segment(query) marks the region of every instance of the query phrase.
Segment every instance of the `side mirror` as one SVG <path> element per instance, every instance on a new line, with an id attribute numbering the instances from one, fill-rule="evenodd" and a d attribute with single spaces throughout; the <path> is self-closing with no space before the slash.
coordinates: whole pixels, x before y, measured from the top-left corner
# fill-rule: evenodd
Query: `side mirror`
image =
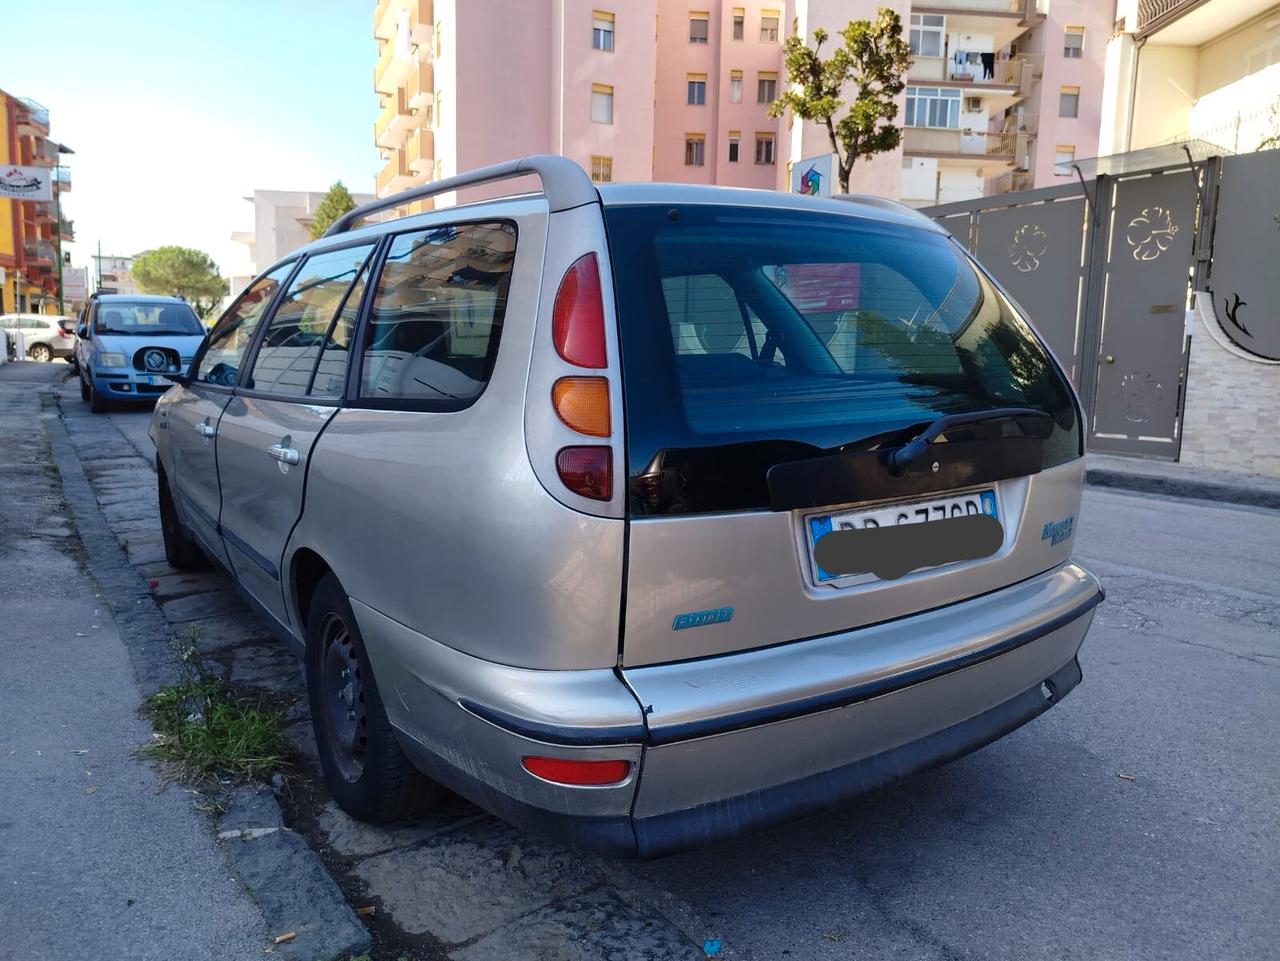
<path id="1" fill-rule="evenodd" d="M 88 334 L 87 324 L 81 323 L 77 328 L 77 336 L 83 339 L 87 338 Z"/>

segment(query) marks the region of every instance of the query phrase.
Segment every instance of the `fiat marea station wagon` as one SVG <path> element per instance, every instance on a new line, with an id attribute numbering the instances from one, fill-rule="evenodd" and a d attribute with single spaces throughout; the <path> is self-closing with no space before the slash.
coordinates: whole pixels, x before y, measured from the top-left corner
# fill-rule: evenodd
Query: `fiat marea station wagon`
<path id="1" fill-rule="evenodd" d="M 165 550 L 177 568 L 214 561 L 301 656 L 319 753 L 332 795 L 353 818 L 382 822 L 421 813 L 447 787 L 512 822 L 593 849 L 646 858 L 711 842 L 815 811 L 987 744 L 1057 704 L 1082 679 L 1077 654 L 1102 593 L 1098 579 L 1070 559 L 1084 476 L 1081 409 L 1068 379 L 1018 307 L 943 229 L 909 208 L 874 198 L 821 199 L 768 192 L 670 184 L 595 184 L 569 159 L 539 155 L 443 180 L 359 207 L 252 282 L 219 320 L 152 416 Z M 409 201 L 519 178 L 539 189 L 377 222 L 367 220 Z"/>

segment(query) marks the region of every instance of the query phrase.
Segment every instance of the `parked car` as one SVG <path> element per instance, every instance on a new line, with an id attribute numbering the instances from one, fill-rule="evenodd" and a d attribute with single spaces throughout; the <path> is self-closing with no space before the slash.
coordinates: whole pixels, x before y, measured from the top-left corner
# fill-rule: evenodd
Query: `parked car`
<path id="1" fill-rule="evenodd" d="M 205 330 L 191 306 L 181 298 L 143 295 L 94 294 L 81 314 L 75 358 L 82 397 L 95 413 L 102 412 L 111 400 L 138 401 L 153 400 L 172 386 L 167 375 L 178 374 L 187 368 L 204 338 Z"/>
<path id="2" fill-rule="evenodd" d="M 7 330 L 12 340 L 14 334 L 22 334 L 26 349 L 26 356 L 35 361 L 47 362 L 57 358 L 69 358 L 73 356 L 76 341 L 72 319 L 53 315 L 20 313 L 0 315 L 0 329 Z"/>
<path id="3" fill-rule="evenodd" d="M 188 372 L 158 403 L 152 418 L 165 553 L 177 568 L 214 560 L 303 659 L 319 755 L 334 799 L 353 817 L 378 822 L 415 814 L 445 785 L 505 818 L 591 848 L 646 858 L 739 834 L 839 803 L 857 793 L 985 745 L 1058 703 L 1081 679 L 1077 653 L 1103 591 L 1094 576 L 1070 559 L 1083 479 L 1081 410 L 1067 378 L 1016 306 L 940 227 L 902 206 L 678 184 L 595 185 L 568 159 L 538 156 L 452 178 L 363 206 L 256 279 L 220 319 Z M 415 198 L 532 173 L 542 193 L 488 200 L 356 228 L 357 220 Z"/>

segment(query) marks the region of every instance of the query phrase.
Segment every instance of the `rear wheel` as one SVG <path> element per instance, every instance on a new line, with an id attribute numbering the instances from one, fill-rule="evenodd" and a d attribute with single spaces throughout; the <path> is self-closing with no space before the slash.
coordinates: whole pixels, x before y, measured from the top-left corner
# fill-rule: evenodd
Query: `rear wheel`
<path id="1" fill-rule="evenodd" d="M 52 361 L 52 352 L 49 346 L 44 344 L 34 344 L 29 351 L 29 355 L 31 360 L 44 363 Z"/>
<path id="2" fill-rule="evenodd" d="M 349 601 L 335 576 L 326 574 L 315 589 L 308 613 L 305 663 L 311 714 L 319 755 L 329 789 L 340 807 L 356 820 L 381 823 L 408 818 L 426 809 L 441 794 L 441 788 L 414 768 L 402 750 L 386 714 Z"/>
<path id="3" fill-rule="evenodd" d="M 163 471 L 158 471 L 158 498 L 163 542 L 167 561 L 173 567 L 180 570 L 194 570 L 208 568 L 209 562 L 189 530 L 181 521 L 177 514 L 167 479 Z"/>

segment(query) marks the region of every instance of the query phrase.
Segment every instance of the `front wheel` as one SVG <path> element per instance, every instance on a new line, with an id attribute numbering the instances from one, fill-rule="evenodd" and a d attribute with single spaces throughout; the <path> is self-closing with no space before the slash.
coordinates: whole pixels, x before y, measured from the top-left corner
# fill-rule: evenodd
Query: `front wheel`
<path id="1" fill-rule="evenodd" d="M 423 811 L 441 795 L 441 788 L 414 768 L 402 751 L 386 713 L 349 601 L 334 574 L 325 575 L 315 589 L 308 614 L 305 663 L 309 700 L 319 757 L 331 793 L 342 810 L 359 821 L 382 823 L 405 819 Z"/>
<path id="2" fill-rule="evenodd" d="M 80 394 L 82 401 L 87 402 L 90 400 L 90 390 L 84 376 L 80 376 L 79 379 Z"/>
<path id="3" fill-rule="evenodd" d="M 90 375 L 88 386 L 88 400 L 91 412 L 96 414 L 105 412 L 107 409 L 107 402 L 100 394 Z"/>
<path id="4" fill-rule="evenodd" d="M 37 362 L 46 363 L 52 361 L 52 352 L 49 346 L 42 344 L 36 344 L 31 347 L 29 351 L 30 359 Z"/>

